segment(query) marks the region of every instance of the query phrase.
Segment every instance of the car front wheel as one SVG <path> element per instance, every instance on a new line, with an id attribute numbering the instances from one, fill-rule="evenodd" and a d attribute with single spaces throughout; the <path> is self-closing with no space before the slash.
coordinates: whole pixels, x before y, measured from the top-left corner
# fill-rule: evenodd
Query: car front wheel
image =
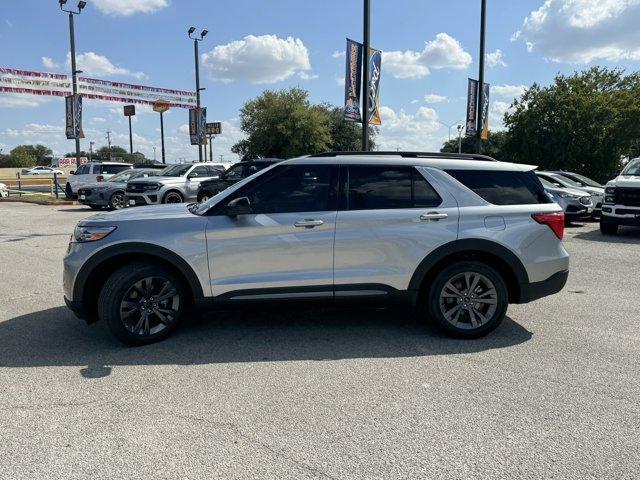
<path id="1" fill-rule="evenodd" d="M 125 208 L 126 205 L 125 196 L 123 192 L 115 192 L 111 197 L 109 203 L 109 207 L 113 210 L 117 210 Z"/>
<path id="2" fill-rule="evenodd" d="M 505 282 L 498 272 L 484 263 L 475 261 L 464 261 L 456 263 L 445 268 L 436 276 L 426 292 L 426 309 L 429 316 L 441 330 L 450 335 L 461 338 L 476 338 L 485 335 L 498 327 L 505 317 L 508 305 L 508 292 Z"/>
<path id="3" fill-rule="evenodd" d="M 99 317 L 106 322 L 112 333 L 122 342 L 131 345 L 144 345 L 164 339 L 176 328 L 185 310 L 187 298 L 186 289 L 182 281 L 167 268 L 151 264 L 134 263 L 122 267 L 113 273 L 106 281 L 99 296 L 98 305 Z"/>
<path id="4" fill-rule="evenodd" d="M 175 203 L 183 203 L 184 201 L 183 197 L 182 196 L 179 192 L 175 191 L 170 191 L 164 195 L 162 203 L 166 204 Z"/>

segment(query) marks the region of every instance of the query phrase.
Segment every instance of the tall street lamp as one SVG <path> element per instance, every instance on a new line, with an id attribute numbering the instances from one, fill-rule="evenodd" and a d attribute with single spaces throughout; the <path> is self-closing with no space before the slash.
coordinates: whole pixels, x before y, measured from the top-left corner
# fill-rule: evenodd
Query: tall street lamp
<path id="1" fill-rule="evenodd" d="M 188 29 L 188 37 L 194 41 L 195 72 L 196 88 L 197 111 L 200 115 L 200 105 L 201 107 L 200 91 L 205 89 L 200 87 L 199 68 L 199 52 L 198 43 L 206 36 L 208 32 L 206 29 L 202 30 L 199 37 L 193 35 L 196 29 L 193 26 Z M 202 144 L 200 132 L 198 132 L 199 161 L 202 162 L 203 156 Z M 198 116 L 198 125 L 200 125 L 200 119 Z"/>
<path id="2" fill-rule="evenodd" d="M 363 65 L 362 88 L 362 150 L 366 152 L 369 150 L 369 94 L 369 59 L 370 37 L 370 0 L 364 0 L 363 17 Z"/>
<path id="3" fill-rule="evenodd" d="M 486 8 L 487 4 L 486 0 L 481 0 L 481 14 L 480 37 L 479 68 L 478 99 L 477 106 L 478 104 L 477 127 L 476 131 L 477 141 L 477 153 L 482 154 L 482 140 L 483 120 L 482 115 L 484 108 L 484 86 L 485 50 L 486 13 Z"/>
<path id="4" fill-rule="evenodd" d="M 449 136 L 449 141 L 451 141 L 451 129 L 459 124 L 462 120 L 456 121 L 455 123 L 451 124 L 450 125 L 438 120 L 436 121 L 445 127 L 448 128 Z"/>
<path id="5" fill-rule="evenodd" d="M 68 13 L 70 36 L 71 61 L 72 77 L 72 92 L 74 96 L 77 95 L 77 74 L 82 72 L 76 69 L 75 35 L 74 32 L 74 15 L 79 15 L 88 2 L 82 0 L 77 3 L 77 11 L 64 9 L 64 6 L 67 2 L 67 0 L 58 0 L 60 7 L 62 11 Z M 75 139 L 76 155 L 76 167 L 80 167 L 80 139 L 77 135 Z"/>

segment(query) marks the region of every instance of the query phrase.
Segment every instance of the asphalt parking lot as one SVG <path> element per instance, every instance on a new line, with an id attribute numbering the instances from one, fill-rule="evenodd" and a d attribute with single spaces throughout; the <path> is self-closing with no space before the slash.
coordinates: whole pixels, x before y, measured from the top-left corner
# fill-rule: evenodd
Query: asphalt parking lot
<path id="1" fill-rule="evenodd" d="M 572 256 L 572 271 L 564 292 L 529 305 L 511 306 L 503 326 L 484 339 L 469 341 L 447 339 L 406 311 L 372 310 L 263 312 L 235 311 L 194 318 L 166 342 L 140 348 L 127 348 L 115 341 L 101 322 L 87 327 L 62 305 L 61 262 L 74 223 L 93 212 L 81 207 L 38 206 L 15 203 L 0 206 L 0 478 L 128 478 L 421 479 L 425 478 L 548 479 L 638 479 L 640 473 L 640 230 L 624 229 L 619 237 L 602 237 L 595 222 L 567 229 L 566 245 Z"/>

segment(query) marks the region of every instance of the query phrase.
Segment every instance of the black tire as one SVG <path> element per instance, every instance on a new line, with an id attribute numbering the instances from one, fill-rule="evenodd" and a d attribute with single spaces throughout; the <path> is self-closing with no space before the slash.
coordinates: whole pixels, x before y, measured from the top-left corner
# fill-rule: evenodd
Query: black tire
<path id="1" fill-rule="evenodd" d="M 198 192 L 197 198 L 197 202 L 200 203 L 201 203 L 207 200 L 213 196 L 215 195 L 210 192 L 205 190 L 205 191 Z"/>
<path id="2" fill-rule="evenodd" d="M 98 310 L 99 318 L 105 321 L 113 334 L 122 342 L 129 345 L 144 345 L 159 341 L 169 336 L 180 322 L 187 305 L 187 290 L 181 278 L 165 267 L 146 263 L 132 263 L 117 270 L 107 279 L 100 293 L 98 301 Z M 168 295 L 172 295 L 169 299 L 157 300 Z"/>
<path id="3" fill-rule="evenodd" d="M 87 205 L 93 210 L 102 210 L 103 207 L 100 205 Z"/>
<path id="4" fill-rule="evenodd" d="M 600 222 L 600 230 L 603 235 L 615 235 L 619 232 L 618 231 L 619 226 L 617 224 L 609 222 L 606 222 L 601 219 Z"/>
<path id="5" fill-rule="evenodd" d="M 180 192 L 174 190 L 167 192 L 163 197 L 162 202 L 163 204 L 172 203 L 184 203 L 184 198 Z"/>
<path id="6" fill-rule="evenodd" d="M 122 209 L 126 207 L 126 203 L 125 196 L 124 192 L 118 191 L 112 194 L 109 201 L 109 208 L 112 210 L 117 210 Z"/>
<path id="7" fill-rule="evenodd" d="M 444 268 L 424 290 L 423 295 L 424 308 L 430 319 L 434 321 L 437 327 L 449 335 L 459 338 L 477 338 L 485 335 L 497 328 L 505 317 L 508 305 L 508 292 L 504 279 L 496 270 L 484 263 L 476 261 L 461 261 Z M 462 288 L 469 279 L 473 285 L 474 278 L 478 278 L 473 291 L 466 291 Z M 446 286 L 450 281 L 452 286 L 461 286 L 457 290 L 461 295 L 456 295 Z M 454 317 L 451 321 L 446 318 L 445 313 Z M 465 274 L 471 275 L 468 279 Z M 491 304 L 487 302 L 496 302 Z"/>

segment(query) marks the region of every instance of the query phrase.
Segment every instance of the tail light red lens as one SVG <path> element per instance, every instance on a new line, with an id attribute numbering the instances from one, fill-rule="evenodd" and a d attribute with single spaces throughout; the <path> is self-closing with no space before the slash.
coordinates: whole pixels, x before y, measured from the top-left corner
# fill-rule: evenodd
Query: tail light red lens
<path id="1" fill-rule="evenodd" d="M 99 175 L 96 177 L 96 181 L 98 182 L 102 182 L 104 181 L 104 177 L 103 175 Z"/>
<path id="2" fill-rule="evenodd" d="M 553 213 L 549 213 L 533 214 L 532 216 L 535 221 L 541 224 L 549 226 L 554 233 L 558 238 L 558 239 L 562 240 L 564 236 L 565 220 L 565 216 L 563 212 L 555 212 Z"/>

